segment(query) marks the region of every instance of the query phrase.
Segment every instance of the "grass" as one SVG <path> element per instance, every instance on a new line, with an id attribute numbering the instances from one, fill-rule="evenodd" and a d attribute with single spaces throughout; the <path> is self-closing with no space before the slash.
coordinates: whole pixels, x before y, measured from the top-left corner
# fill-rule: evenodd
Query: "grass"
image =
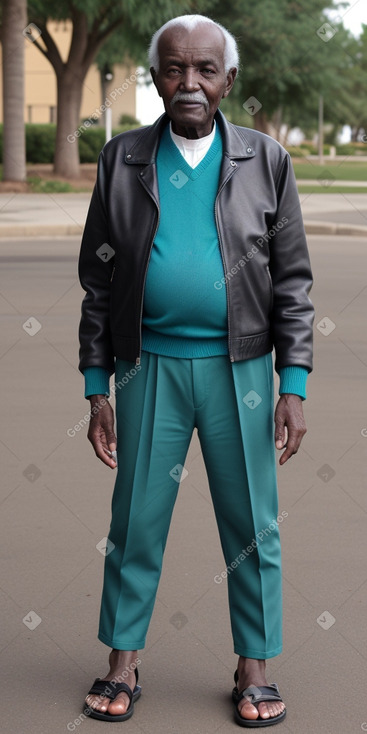
<path id="1" fill-rule="evenodd" d="M 344 185 L 336 186 L 334 185 L 326 187 L 319 184 L 313 185 L 312 184 L 308 185 L 298 185 L 298 192 L 301 194 L 309 194 L 313 193 L 320 194 L 334 194 L 338 193 L 347 194 L 367 194 L 367 186 L 363 187 L 353 186 L 342 186 Z"/>
<path id="2" fill-rule="evenodd" d="M 298 185 L 299 193 L 347 193 L 351 194 L 362 193 L 367 193 L 367 160 L 362 162 L 353 162 L 348 159 L 344 161 L 326 161 L 322 167 L 315 160 L 299 162 L 294 162 L 294 168 L 297 179 L 307 180 L 311 183 Z M 69 193 L 91 191 L 92 187 L 87 188 L 79 185 L 77 181 L 70 183 L 66 181 L 61 181 L 34 176 L 28 176 L 27 181 L 30 193 Z M 366 186 L 351 186 L 335 185 L 333 181 L 351 181 L 364 183 Z M 0 181 L 2 177 L 2 168 L 0 164 Z"/>
<path id="3" fill-rule="evenodd" d="M 27 177 L 27 182 L 29 185 L 32 193 L 69 193 L 74 191 L 73 187 L 67 182 L 63 182 L 56 180 L 44 180 L 39 177 Z"/>
<path id="4" fill-rule="evenodd" d="M 338 161 L 325 161 L 324 165 L 320 166 L 315 160 L 300 163 L 296 162 L 293 164 L 297 180 L 300 179 L 314 180 L 319 178 L 343 181 L 358 181 L 365 182 L 367 187 L 367 161 L 355 163 L 348 161 L 344 162 Z"/>

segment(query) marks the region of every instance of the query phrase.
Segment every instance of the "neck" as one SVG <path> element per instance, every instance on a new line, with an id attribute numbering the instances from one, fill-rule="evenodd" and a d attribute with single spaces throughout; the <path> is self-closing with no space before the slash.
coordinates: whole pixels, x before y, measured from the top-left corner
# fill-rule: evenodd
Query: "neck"
<path id="1" fill-rule="evenodd" d="M 213 119 L 203 128 L 189 127 L 178 125 L 172 119 L 172 129 L 174 133 L 182 137 L 189 139 L 199 139 L 203 137 L 208 136 L 212 132 L 213 126 Z"/>

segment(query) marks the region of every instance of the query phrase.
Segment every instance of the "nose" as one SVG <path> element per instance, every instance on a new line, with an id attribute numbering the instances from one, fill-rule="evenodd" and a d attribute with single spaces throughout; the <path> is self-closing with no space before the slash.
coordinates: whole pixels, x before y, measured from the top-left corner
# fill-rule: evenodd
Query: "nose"
<path id="1" fill-rule="evenodd" d="M 199 90 L 200 86 L 198 78 L 198 73 L 196 69 L 192 67 L 187 67 L 183 76 L 181 83 L 182 90 L 190 92 Z"/>

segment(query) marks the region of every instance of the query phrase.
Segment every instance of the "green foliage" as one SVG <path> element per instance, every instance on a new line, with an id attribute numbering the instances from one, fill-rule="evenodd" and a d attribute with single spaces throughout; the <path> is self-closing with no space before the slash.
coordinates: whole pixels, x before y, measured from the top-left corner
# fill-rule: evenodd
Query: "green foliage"
<path id="1" fill-rule="evenodd" d="M 214 19 L 218 20 L 228 27 L 238 40 L 241 56 L 242 68 L 232 93 L 241 104 L 252 95 L 263 105 L 253 118 L 248 114 L 246 126 L 258 125 L 260 119 L 270 120 L 277 115 L 279 120 L 291 126 L 298 126 L 312 134 L 317 128 L 319 95 L 323 93 L 325 102 L 325 122 L 334 122 L 336 118 L 335 109 L 340 90 L 343 70 L 350 67 L 355 69 L 356 58 L 350 58 L 351 37 L 339 21 L 331 23 L 337 33 L 325 43 L 317 32 L 329 20 L 324 11 L 325 6 L 330 9 L 342 5 L 331 0 L 327 3 L 323 0 L 257 0 L 256 4 L 245 0 L 235 0 L 229 7 L 218 1 L 211 14 Z M 366 74 L 364 80 L 364 95 L 359 95 L 361 101 L 366 99 Z"/>
<path id="2" fill-rule="evenodd" d="M 26 160 L 30 163 L 47 163 L 52 162 L 55 147 L 56 133 L 56 124 L 26 124 Z"/>
<path id="3" fill-rule="evenodd" d="M 120 116 L 119 120 L 119 124 L 120 126 L 124 126 L 128 125 L 132 128 L 136 127 L 140 125 L 140 122 L 133 116 L 125 113 Z"/>
<path id="4" fill-rule="evenodd" d="M 31 176 L 26 178 L 32 192 L 33 193 L 69 193 L 73 191 L 73 187 L 69 183 L 55 180 L 51 180 L 47 181 L 40 178 L 36 176 Z"/>
<path id="5" fill-rule="evenodd" d="M 32 163 L 36 164 L 53 162 L 55 148 L 56 126 L 52 124 L 26 124 L 26 151 L 27 163 Z M 96 126 L 86 129 L 79 138 L 80 156 L 81 163 L 93 163 L 97 161 L 99 154 L 105 143 L 105 128 Z M 135 124 L 126 123 L 113 130 L 113 136 L 136 127 L 139 127 L 139 123 L 135 122 Z M 3 126 L 0 124 L 0 162 L 2 160 Z M 77 143 L 68 143 L 74 145 Z"/>
<path id="6" fill-rule="evenodd" d="M 310 155 L 318 155 L 318 148 L 314 144 L 310 143 L 303 143 L 298 146 L 287 146 L 287 150 L 292 157 L 306 157 Z M 323 145 L 323 151 L 324 155 L 330 155 L 330 145 Z"/>
<path id="7" fill-rule="evenodd" d="M 349 144 L 336 145 L 336 151 L 338 155 L 351 156 L 367 156 L 367 143 L 347 143 Z M 367 179 L 367 171 L 366 173 L 366 181 Z"/>

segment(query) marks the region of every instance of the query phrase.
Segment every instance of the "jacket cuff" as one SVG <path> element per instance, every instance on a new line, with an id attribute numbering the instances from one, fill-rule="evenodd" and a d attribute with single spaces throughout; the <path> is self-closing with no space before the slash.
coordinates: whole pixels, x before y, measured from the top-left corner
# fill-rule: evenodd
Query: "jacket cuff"
<path id="1" fill-rule="evenodd" d="M 279 387 L 279 395 L 289 393 L 299 395 L 303 400 L 306 399 L 306 385 L 308 374 L 308 369 L 298 366 L 288 366 L 279 369 L 280 384 Z"/>
<path id="2" fill-rule="evenodd" d="M 85 379 L 85 399 L 92 395 L 101 394 L 109 396 L 110 392 L 109 385 L 109 379 L 110 375 L 108 370 L 104 368 L 94 366 L 92 367 L 88 367 L 83 370 L 83 374 Z"/>

